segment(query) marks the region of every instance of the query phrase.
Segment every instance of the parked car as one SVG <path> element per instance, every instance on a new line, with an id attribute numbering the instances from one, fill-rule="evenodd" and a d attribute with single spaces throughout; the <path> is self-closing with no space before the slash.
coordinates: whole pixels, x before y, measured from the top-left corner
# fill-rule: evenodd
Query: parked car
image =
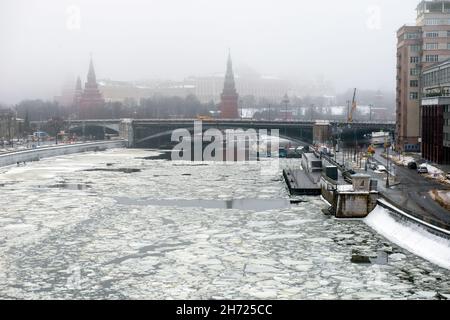
<path id="1" fill-rule="evenodd" d="M 417 170 L 418 167 L 416 162 L 409 162 L 407 166 L 408 166 L 409 169 L 413 170 Z"/>
<path id="2" fill-rule="evenodd" d="M 387 170 L 385 166 L 381 165 L 377 165 L 376 168 L 376 170 L 382 172 L 386 172 Z"/>
<path id="3" fill-rule="evenodd" d="M 417 172 L 420 174 L 424 174 L 428 173 L 428 169 L 426 165 L 424 164 L 421 165 L 417 168 Z"/>
<path id="4" fill-rule="evenodd" d="M 36 139 L 44 140 L 50 136 L 45 132 L 41 131 L 36 131 L 38 132 L 34 132 L 33 135 Z"/>

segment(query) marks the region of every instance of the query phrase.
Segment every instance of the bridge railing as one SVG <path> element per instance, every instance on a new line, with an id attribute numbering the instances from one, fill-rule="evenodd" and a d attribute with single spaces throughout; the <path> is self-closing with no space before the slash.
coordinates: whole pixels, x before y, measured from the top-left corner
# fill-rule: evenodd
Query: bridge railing
<path id="1" fill-rule="evenodd" d="M 284 120 L 280 119 L 272 120 L 241 119 L 213 119 L 201 120 L 193 118 L 165 119 L 156 118 L 142 119 L 128 119 L 96 119 L 74 120 L 66 120 L 66 122 L 71 123 L 94 123 L 103 122 L 116 123 L 121 122 L 126 120 L 134 122 L 149 122 L 172 123 L 186 122 L 201 121 L 205 123 L 218 123 L 222 122 L 243 123 L 276 123 L 303 124 L 301 123 L 312 124 L 319 123 L 321 120 L 309 120 L 305 119 L 301 120 Z M 336 120 L 326 120 L 331 125 L 339 124 L 356 125 L 395 125 L 396 121 L 354 121 L 350 123 L 346 121 Z M 35 121 L 31 123 L 39 123 Z"/>

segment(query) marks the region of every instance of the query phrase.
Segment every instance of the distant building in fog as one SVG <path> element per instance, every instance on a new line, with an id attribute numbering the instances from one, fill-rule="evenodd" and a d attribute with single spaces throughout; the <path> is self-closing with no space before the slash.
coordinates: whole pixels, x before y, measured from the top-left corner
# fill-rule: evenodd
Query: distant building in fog
<path id="1" fill-rule="evenodd" d="M 13 138 L 19 136 L 23 130 L 23 120 L 16 117 L 16 113 L 11 110 L 7 109 L 0 109 L 0 145 L 3 145 L 4 141 L 8 141 Z"/>
<path id="2" fill-rule="evenodd" d="M 61 91 L 61 95 L 59 96 L 55 96 L 54 99 L 55 102 L 64 107 L 68 107 L 72 106 L 74 98 L 74 78 L 70 76 L 67 76 L 67 77 L 64 81 Z"/>
<path id="3" fill-rule="evenodd" d="M 149 98 L 156 95 L 185 97 L 189 95 L 194 95 L 203 103 L 207 103 L 212 101 L 216 104 L 220 102 L 225 76 L 224 74 L 216 74 L 209 76 L 190 77 L 180 81 L 166 81 L 162 80 L 130 82 L 117 81 L 107 80 L 103 79 L 99 81 L 99 89 L 107 102 L 121 101 L 122 102 L 128 99 L 133 99 L 138 103 L 143 98 Z M 257 101 L 263 99 L 273 103 L 277 103 L 289 89 L 289 85 L 287 81 L 271 76 L 253 76 L 235 74 L 235 86 L 241 97 L 248 96 L 254 96 Z"/>

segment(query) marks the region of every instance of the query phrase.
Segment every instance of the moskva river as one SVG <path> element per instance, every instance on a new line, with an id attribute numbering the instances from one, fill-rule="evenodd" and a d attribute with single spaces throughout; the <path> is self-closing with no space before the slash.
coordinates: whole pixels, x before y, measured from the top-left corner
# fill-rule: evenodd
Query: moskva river
<path id="1" fill-rule="evenodd" d="M 279 170 L 266 170 L 271 159 L 250 163 L 205 163 L 175 162 L 150 158 L 156 151 L 116 149 L 105 152 L 80 154 L 47 159 L 20 166 L 0 168 L 0 298 L 57 299 L 365 299 L 405 298 L 438 299 L 450 296 L 450 271 L 438 267 L 394 245 L 373 231 L 362 221 L 342 221 L 323 215 L 322 210 L 326 206 L 319 197 L 304 198 L 305 202 L 292 206 Z M 351 259 L 356 255 L 371 256 L 371 263 L 357 263 Z"/>

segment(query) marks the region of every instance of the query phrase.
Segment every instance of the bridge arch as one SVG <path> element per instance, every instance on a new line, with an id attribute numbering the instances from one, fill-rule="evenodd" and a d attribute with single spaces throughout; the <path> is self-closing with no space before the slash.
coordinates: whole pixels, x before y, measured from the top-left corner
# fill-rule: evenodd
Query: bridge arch
<path id="1" fill-rule="evenodd" d="M 175 142 L 170 141 L 170 137 L 175 129 L 173 130 L 167 130 L 160 132 L 150 134 L 143 138 L 137 139 L 133 142 L 136 147 L 140 147 L 143 144 L 149 141 L 163 138 L 167 138 L 166 142 L 171 143 Z M 302 146 L 310 144 L 307 141 L 298 138 L 298 136 L 291 136 L 288 134 L 283 134 L 279 133 L 279 138 L 286 140 L 289 140 Z M 188 130 L 192 135 L 194 131 L 194 127 L 190 127 L 186 128 L 178 128 Z M 203 133 L 209 129 L 216 128 L 214 127 L 203 127 L 202 132 Z M 229 128 L 223 129 L 220 130 L 225 130 L 229 129 L 233 130 L 237 128 Z M 241 129 L 245 131 L 249 129 Z M 248 128 L 251 129 L 253 128 Z"/>
<path id="2" fill-rule="evenodd" d="M 69 133 L 74 133 L 79 136 L 91 136 L 96 139 L 101 140 L 105 139 L 106 135 L 116 135 L 120 134 L 119 129 L 114 126 L 106 125 L 93 124 L 89 124 L 83 125 L 78 124 L 76 125 L 71 125 L 68 129 Z"/>

